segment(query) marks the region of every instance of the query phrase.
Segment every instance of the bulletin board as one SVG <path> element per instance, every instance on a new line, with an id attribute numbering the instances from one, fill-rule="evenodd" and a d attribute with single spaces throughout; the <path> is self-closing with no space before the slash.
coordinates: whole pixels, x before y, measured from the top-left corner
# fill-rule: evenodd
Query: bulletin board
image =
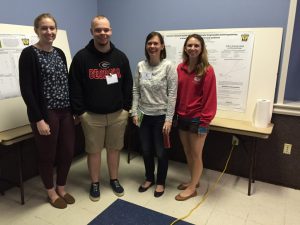
<path id="1" fill-rule="evenodd" d="M 178 36 L 184 39 L 190 34 L 196 33 L 202 35 L 214 33 L 235 33 L 240 32 L 245 34 L 250 33 L 254 35 L 252 54 L 247 92 L 247 98 L 245 102 L 245 106 L 243 111 L 229 110 L 224 110 L 218 109 L 215 117 L 246 121 L 252 121 L 254 115 L 257 99 L 267 99 L 271 101 L 272 105 L 270 111 L 272 111 L 275 94 L 275 90 L 279 63 L 283 29 L 277 27 L 273 28 L 243 28 L 221 29 L 208 29 L 186 30 L 169 30 L 159 31 L 164 37 L 167 53 L 167 58 L 171 59 L 176 52 L 168 52 L 168 49 L 183 49 L 183 44 L 180 46 L 171 46 L 170 37 Z M 208 54 L 210 54 L 210 49 L 208 49 Z"/>
<path id="2" fill-rule="evenodd" d="M 0 100 L 0 132 L 18 127 L 25 125 L 29 123 L 27 116 L 27 112 L 25 103 L 23 101 L 22 97 L 18 96 L 20 97 L 6 98 Z M 26 26 L 6 24 L 0 24 L 0 34 L 5 35 L 15 34 L 18 35 L 25 35 L 32 36 L 36 35 L 32 26 Z M 71 55 L 68 42 L 67 35 L 66 31 L 62 30 L 58 30 L 56 40 L 55 38 L 54 46 L 62 49 L 65 53 L 68 65 L 70 65 L 71 61 Z"/>

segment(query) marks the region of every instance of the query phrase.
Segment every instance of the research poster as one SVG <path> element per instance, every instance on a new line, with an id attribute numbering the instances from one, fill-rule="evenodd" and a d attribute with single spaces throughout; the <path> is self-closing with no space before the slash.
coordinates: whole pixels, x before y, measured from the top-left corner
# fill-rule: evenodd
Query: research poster
<path id="1" fill-rule="evenodd" d="M 251 64 L 254 41 L 254 32 L 237 32 L 225 31 L 223 32 L 191 32 L 193 33 L 197 33 L 201 35 L 205 41 L 208 52 L 208 58 L 210 63 L 213 67 L 216 75 L 217 85 L 218 106 L 218 110 L 225 110 L 230 111 L 245 112 L 247 104 L 247 98 L 251 68 Z M 186 38 L 190 33 L 189 32 L 175 31 L 159 31 L 163 34 L 165 42 L 167 54 L 167 58 L 173 61 L 176 65 L 182 62 L 182 54 L 184 42 Z"/>
<path id="2" fill-rule="evenodd" d="M 19 82 L 19 78 L 18 63 L 19 59 L 22 49 L 37 42 L 37 36 L 28 36 L 20 34 L 0 34 L 0 100 L 5 99 L 12 98 L 20 96 Z"/>

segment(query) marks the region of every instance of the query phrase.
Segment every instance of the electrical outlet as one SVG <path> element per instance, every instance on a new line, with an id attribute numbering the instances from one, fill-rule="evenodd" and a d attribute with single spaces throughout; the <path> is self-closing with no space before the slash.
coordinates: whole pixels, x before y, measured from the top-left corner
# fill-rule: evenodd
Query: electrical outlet
<path id="1" fill-rule="evenodd" d="M 284 143 L 283 152 L 283 154 L 287 154 L 290 155 L 291 154 L 292 144 Z"/>
<path id="2" fill-rule="evenodd" d="M 232 138 L 232 145 L 237 146 L 239 145 L 239 140 L 237 136 L 233 135 Z"/>

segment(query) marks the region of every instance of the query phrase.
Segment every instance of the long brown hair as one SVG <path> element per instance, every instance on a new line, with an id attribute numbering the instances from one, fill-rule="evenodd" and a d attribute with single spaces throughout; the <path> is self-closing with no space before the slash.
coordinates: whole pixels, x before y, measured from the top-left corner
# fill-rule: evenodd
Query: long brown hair
<path id="1" fill-rule="evenodd" d="M 197 76 L 202 76 L 206 73 L 207 69 L 210 65 L 208 61 L 208 56 L 207 51 L 204 40 L 200 35 L 196 34 L 190 34 L 186 39 L 184 43 L 183 49 L 183 53 L 182 55 L 184 63 L 189 63 L 189 57 L 185 50 L 187 43 L 190 40 L 188 39 L 194 38 L 198 40 L 200 42 L 201 46 L 201 52 L 199 55 L 195 70 Z"/>

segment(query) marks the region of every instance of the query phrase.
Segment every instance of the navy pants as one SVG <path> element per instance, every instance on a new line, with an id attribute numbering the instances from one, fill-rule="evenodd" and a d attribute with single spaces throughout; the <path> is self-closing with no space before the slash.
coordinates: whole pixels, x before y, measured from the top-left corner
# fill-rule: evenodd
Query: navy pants
<path id="1" fill-rule="evenodd" d="M 140 142 L 142 147 L 142 152 L 144 161 L 146 181 L 155 182 L 155 161 L 154 157 L 157 156 L 157 163 L 158 161 L 157 169 L 157 173 L 156 184 L 161 185 L 165 185 L 166 175 L 167 177 L 168 163 L 168 157 L 167 152 L 163 144 L 163 135 L 162 130 L 165 120 L 165 115 L 156 116 L 152 116 L 144 115 L 139 131 Z"/>

